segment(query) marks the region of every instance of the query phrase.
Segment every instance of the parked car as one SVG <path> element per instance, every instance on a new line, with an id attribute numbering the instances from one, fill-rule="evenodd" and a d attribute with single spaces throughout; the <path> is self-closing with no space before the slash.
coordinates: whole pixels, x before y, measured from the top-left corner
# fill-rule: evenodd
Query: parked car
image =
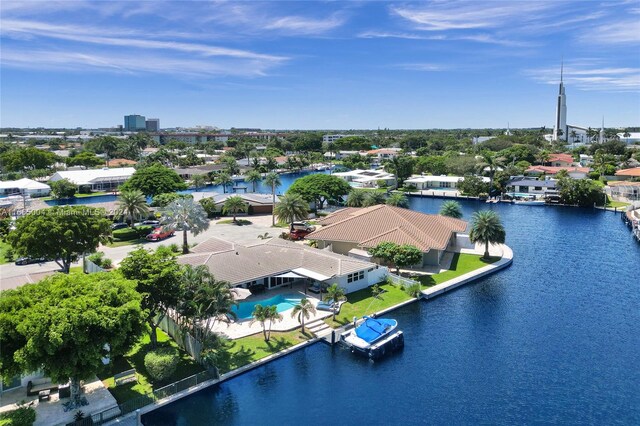
<path id="1" fill-rule="evenodd" d="M 37 263 L 42 263 L 48 261 L 46 260 L 48 259 L 44 258 L 43 258 L 21 257 L 15 261 L 15 265 L 25 265 Z"/>
<path id="2" fill-rule="evenodd" d="M 297 230 L 295 229 L 290 232 L 289 236 L 291 240 L 295 241 L 304 239 L 306 235 L 307 235 L 312 231 L 301 230 Z"/>
<path id="3" fill-rule="evenodd" d="M 158 220 L 145 220 L 141 223 L 144 225 L 153 225 L 155 226 L 160 225 L 160 221 Z"/>
<path id="4" fill-rule="evenodd" d="M 146 239 L 150 241 L 159 241 L 174 235 L 176 231 L 168 229 L 164 229 L 161 227 L 159 227 L 154 229 L 151 233 L 146 236 Z"/>
<path id="5" fill-rule="evenodd" d="M 308 233 L 315 231 L 316 227 L 312 225 L 305 221 L 300 221 L 302 222 L 293 222 L 291 225 L 291 231 L 305 231 Z"/>
<path id="6" fill-rule="evenodd" d="M 128 227 L 128 224 L 124 223 L 114 223 L 111 225 L 111 229 L 114 230 L 122 229 Z"/>

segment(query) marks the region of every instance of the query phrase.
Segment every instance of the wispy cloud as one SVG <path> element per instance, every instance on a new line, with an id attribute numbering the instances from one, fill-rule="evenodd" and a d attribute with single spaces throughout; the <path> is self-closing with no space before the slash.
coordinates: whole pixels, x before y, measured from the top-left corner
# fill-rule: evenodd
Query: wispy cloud
<path id="1" fill-rule="evenodd" d="M 345 19 L 335 14 L 330 17 L 325 19 L 314 19 L 297 16 L 289 16 L 276 19 L 274 22 L 268 23 L 263 28 L 281 30 L 298 34 L 317 34 L 326 32 L 341 26 L 345 23 Z"/>
<path id="2" fill-rule="evenodd" d="M 595 60 L 589 60 L 587 61 L 578 61 L 568 64 L 565 63 L 564 72 L 564 80 L 566 85 L 575 87 L 581 90 L 592 91 L 631 92 L 640 92 L 640 68 L 626 67 L 610 67 L 604 66 Z M 529 77 L 539 82 L 546 84 L 559 84 L 559 70 L 555 67 L 548 67 L 528 70 L 524 73 Z"/>
<path id="3" fill-rule="evenodd" d="M 602 24 L 583 32 L 578 38 L 579 41 L 588 44 L 612 45 L 617 44 L 640 44 L 640 20 L 636 19 L 624 19 L 616 21 Z"/>
<path id="4" fill-rule="evenodd" d="M 462 35 L 436 34 L 430 33 L 426 34 L 422 33 L 391 32 L 371 31 L 366 31 L 357 35 L 358 38 L 368 39 L 381 38 L 392 38 L 412 40 L 452 41 L 458 41 L 463 40 L 472 41 L 480 43 L 514 47 L 528 47 L 536 45 L 531 42 L 502 38 L 489 34 L 474 34 Z"/>
<path id="5" fill-rule="evenodd" d="M 437 72 L 440 72 L 449 69 L 449 67 L 445 65 L 432 63 L 407 63 L 405 64 L 398 64 L 393 67 L 412 71 Z"/>

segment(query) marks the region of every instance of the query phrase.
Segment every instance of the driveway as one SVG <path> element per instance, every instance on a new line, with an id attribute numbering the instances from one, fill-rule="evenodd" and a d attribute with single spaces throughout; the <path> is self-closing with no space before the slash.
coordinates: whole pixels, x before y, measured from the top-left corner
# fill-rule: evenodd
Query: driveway
<path id="1" fill-rule="evenodd" d="M 188 239 L 189 245 L 202 242 L 210 238 L 215 237 L 242 244 L 257 243 L 261 240 L 257 237 L 266 233 L 273 237 L 278 237 L 286 228 L 271 228 L 272 215 L 257 215 L 255 216 L 239 216 L 238 219 L 244 219 L 253 222 L 248 225 L 219 224 L 220 220 L 229 220 L 225 218 L 217 220 L 211 220 L 209 229 L 196 236 L 188 231 Z M 40 277 L 40 274 L 49 273 L 60 269 L 56 262 L 46 262 L 44 263 L 18 266 L 12 263 L 0 265 L 0 278 L 2 282 L 0 289 L 8 289 L 30 282 L 34 282 L 34 277 Z M 99 246 L 98 251 L 105 252 L 105 257 L 111 259 L 115 266 L 139 245 L 132 244 L 118 247 Z M 147 242 L 142 245 L 147 248 L 155 248 L 161 245 L 168 245 L 173 244 L 182 245 L 182 233 L 177 231 L 174 236 L 159 242 Z M 79 262 L 71 266 L 80 266 Z"/>

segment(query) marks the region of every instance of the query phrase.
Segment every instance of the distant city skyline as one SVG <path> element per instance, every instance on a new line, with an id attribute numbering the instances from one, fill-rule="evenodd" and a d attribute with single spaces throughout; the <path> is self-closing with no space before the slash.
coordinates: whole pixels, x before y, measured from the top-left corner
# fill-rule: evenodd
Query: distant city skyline
<path id="1" fill-rule="evenodd" d="M 30 2 L 0 2 L 0 127 L 94 128 L 121 125 L 124 115 L 135 114 L 161 118 L 163 128 L 208 125 L 224 128 L 241 127 L 272 129 L 348 129 L 507 128 L 554 127 L 561 63 L 563 59 L 568 123 L 599 128 L 604 115 L 606 127 L 640 127 L 640 4 L 636 1 L 598 2 L 388 2 L 123 2 L 68 1 Z"/>

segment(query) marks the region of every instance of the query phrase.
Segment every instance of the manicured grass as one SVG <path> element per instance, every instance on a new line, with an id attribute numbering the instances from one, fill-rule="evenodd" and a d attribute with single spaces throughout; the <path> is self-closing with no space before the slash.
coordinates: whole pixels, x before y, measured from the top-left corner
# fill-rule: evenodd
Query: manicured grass
<path id="1" fill-rule="evenodd" d="M 338 314 L 334 322 L 331 316 L 324 320 L 327 324 L 333 327 L 338 327 L 346 324 L 352 322 L 353 317 L 361 317 L 365 315 L 369 315 L 398 304 L 412 298 L 398 286 L 389 284 L 383 284 L 379 286 L 384 292 L 377 298 L 373 298 L 370 287 L 351 293 L 347 295 L 347 302 L 343 303 Z"/>
<path id="2" fill-rule="evenodd" d="M 487 260 L 482 259 L 480 255 L 464 254 L 457 253 L 454 256 L 451 263 L 450 269 L 442 273 L 419 277 L 418 279 L 426 288 L 439 284 L 490 264 L 498 261 L 501 257 L 491 257 Z"/>
<path id="3" fill-rule="evenodd" d="M 296 330 L 288 332 L 271 332 L 270 342 L 265 342 L 263 332 L 234 340 L 230 342 L 226 357 L 219 363 L 218 367 L 221 373 L 227 372 L 268 356 L 305 341 L 312 337 L 309 333 L 302 334 L 300 330 Z"/>
<path id="4" fill-rule="evenodd" d="M 235 221 L 234 223 L 233 219 L 223 219 L 225 220 L 220 220 L 216 223 L 219 224 L 224 224 L 243 225 L 248 225 L 252 224 L 252 222 L 248 220 L 244 219 L 237 219 L 236 223 Z"/>
<path id="5" fill-rule="evenodd" d="M 6 263 L 10 262 L 10 260 L 7 260 L 5 256 L 6 256 L 7 251 L 12 248 L 11 247 L 8 243 L 5 242 L 0 240 L 0 265 Z"/>
<path id="6" fill-rule="evenodd" d="M 115 357 L 112 361 L 98 376 L 116 399 L 118 403 L 122 403 L 128 400 L 139 397 L 154 390 L 203 371 L 205 370 L 198 364 L 187 354 L 180 350 L 180 360 L 174 374 L 166 380 L 158 382 L 154 382 L 148 374 L 144 366 L 144 357 L 151 349 L 149 335 L 145 334 L 129 353 L 122 357 Z M 133 368 L 136 368 L 138 382 L 132 382 L 115 386 L 113 375 Z M 158 329 L 158 347 L 167 346 L 178 348 L 177 344 L 166 334 L 162 331 Z"/>
<path id="7" fill-rule="evenodd" d="M 616 201 L 612 200 L 610 196 L 607 196 L 607 203 L 605 207 L 610 208 L 623 208 L 628 206 L 631 204 L 626 202 Z"/>
<path id="8" fill-rule="evenodd" d="M 113 242 L 109 243 L 106 244 L 107 247 L 119 247 L 131 245 L 135 245 L 148 243 L 149 242 L 145 239 L 133 239 L 135 240 L 122 241 L 118 241 L 114 240 Z"/>

